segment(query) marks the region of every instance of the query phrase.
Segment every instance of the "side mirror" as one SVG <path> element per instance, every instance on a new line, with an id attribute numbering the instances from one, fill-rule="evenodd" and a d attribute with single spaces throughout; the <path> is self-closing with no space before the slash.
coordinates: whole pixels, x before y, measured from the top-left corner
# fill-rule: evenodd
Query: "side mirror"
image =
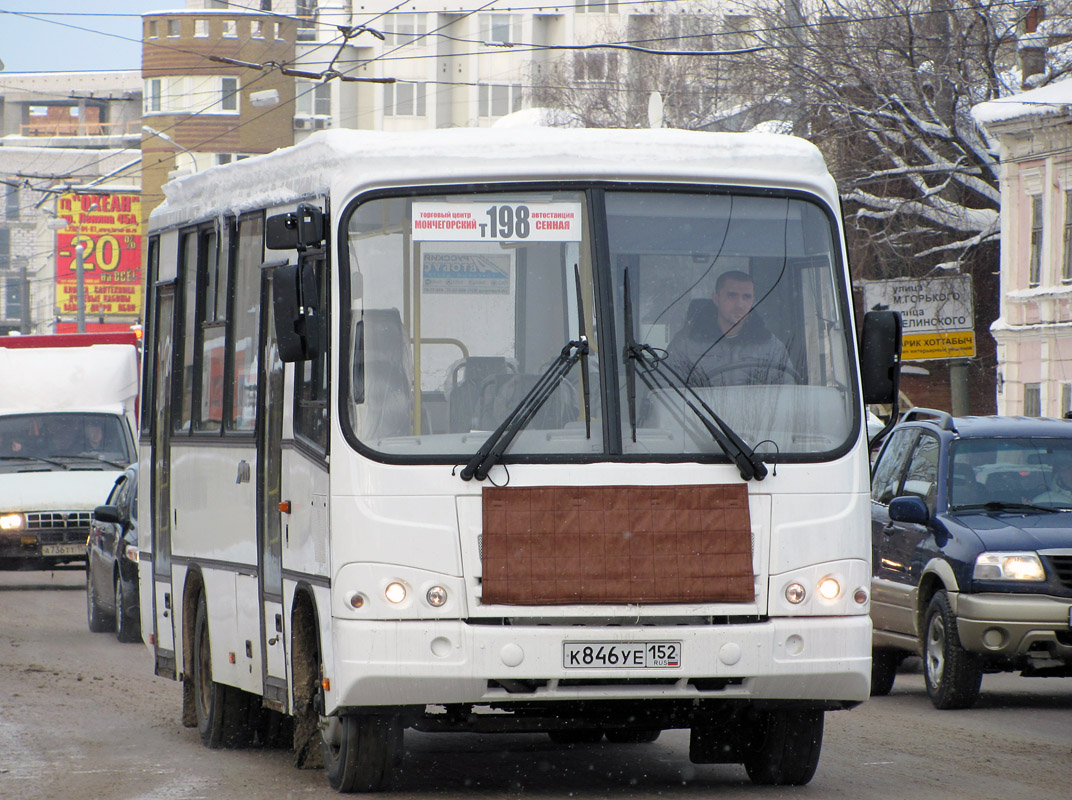
<path id="1" fill-rule="evenodd" d="M 901 343 L 901 317 L 899 312 L 887 311 L 870 311 L 865 314 L 860 350 L 862 387 L 864 404 L 895 404 L 898 398 L 899 388 Z"/>
<path id="2" fill-rule="evenodd" d="M 113 505 L 103 505 L 95 508 L 93 514 L 94 519 L 106 523 L 119 524 L 121 521 L 119 512 L 117 507 Z"/>
<path id="3" fill-rule="evenodd" d="M 276 250 L 294 250 L 303 251 L 308 247 L 317 247 L 323 243 L 325 236 L 323 213 L 320 208 L 306 203 L 300 203 L 295 212 L 274 215 L 267 218 L 265 228 L 265 248 Z"/>
<path id="4" fill-rule="evenodd" d="M 280 357 L 285 363 L 314 359 L 320 352 L 319 301 L 317 294 L 317 283 L 313 262 L 306 262 L 301 265 L 283 265 L 275 268 L 272 276 L 273 312 Z"/>
<path id="5" fill-rule="evenodd" d="M 929 518 L 929 512 L 927 506 L 921 498 L 914 496 L 902 496 L 894 498 L 890 503 L 889 510 L 889 516 L 892 521 L 919 524 L 926 524 Z"/>

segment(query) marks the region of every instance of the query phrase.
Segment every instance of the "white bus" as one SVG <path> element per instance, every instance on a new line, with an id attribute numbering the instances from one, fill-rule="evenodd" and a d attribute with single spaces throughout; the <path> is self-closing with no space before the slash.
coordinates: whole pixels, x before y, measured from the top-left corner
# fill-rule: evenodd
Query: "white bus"
<path id="1" fill-rule="evenodd" d="M 142 519 L 152 524 L 141 558 L 142 625 L 159 674 L 183 683 L 183 718 L 210 748 L 292 737 L 299 763 L 322 764 L 332 786 L 343 792 L 380 790 L 403 768 L 403 731 L 541 732 L 557 742 L 646 742 L 668 729 L 690 728 L 692 762 L 743 763 L 756 783 L 803 784 L 817 769 L 825 711 L 852 707 L 869 696 L 871 646 L 868 457 L 863 404 L 894 398 L 900 323 L 891 312 L 869 314 L 862 327 L 868 362 L 861 370 L 836 187 L 815 147 L 794 137 L 664 131 L 487 129 L 412 133 L 324 132 L 297 146 L 176 180 L 150 221 L 146 363 L 141 437 Z"/>

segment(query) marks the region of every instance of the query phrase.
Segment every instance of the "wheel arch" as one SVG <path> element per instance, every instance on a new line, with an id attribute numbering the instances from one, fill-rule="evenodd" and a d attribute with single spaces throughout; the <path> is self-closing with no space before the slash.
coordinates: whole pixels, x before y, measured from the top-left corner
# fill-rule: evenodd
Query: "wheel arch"
<path id="1" fill-rule="evenodd" d="M 191 565 L 187 572 L 182 597 L 181 639 L 182 649 L 181 673 L 183 702 L 182 707 L 182 722 L 185 727 L 197 727 L 197 722 L 192 672 L 194 631 L 198 601 L 204 590 L 204 580 L 199 568 L 195 565 Z"/>
<path id="2" fill-rule="evenodd" d="M 944 560 L 936 558 L 928 562 L 924 569 L 917 591 L 916 608 L 916 625 L 917 641 L 921 641 L 925 615 L 932 598 L 938 591 L 945 590 L 950 596 L 950 601 L 955 613 L 956 607 L 956 595 L 959 591 L 959 585 L 952 567 Z"/>
<path id="3" fill-rule="evenodd" d="M 295 589 L 291 610 L 291 663 L 292 689 L 291 693 L 292 713 L 297 713 L 311 698 L 305 693 L 311 681 L 319 681 L 321 645 L 320 640 L 320 617 L 314 591 L 307 582 L 299 582 Z"/>

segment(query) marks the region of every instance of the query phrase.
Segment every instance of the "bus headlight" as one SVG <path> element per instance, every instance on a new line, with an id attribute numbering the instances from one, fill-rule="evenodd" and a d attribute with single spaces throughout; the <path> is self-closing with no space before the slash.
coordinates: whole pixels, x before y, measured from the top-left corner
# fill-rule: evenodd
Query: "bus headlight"
<path id="1" fill-rule="evenodd" d="M 794 605 L 798 605 L 803 602 L 806 596 L 806 591 L 803 585 L 797 582 L 795 582 L 788 585 L 785 590 L 785 596 L 788 602 Z"/>
<path id="2" fill-rule="evenodd" d="M 840 595 L 840 586 L 837 580 L 831 577 L 825 577 L 818 583 L 818 591 L 820 596 L 827 600 L 834 600 Z"/>
<path id="3" fill-rule="evenodd" d="M 429 605 L 437 608 L 443 606 L 447 600 L 447 590 L 439 585 L 429 588 L 426 594 L 426 599 Z"/>
<path id="4" fill-rule="evenodd" d="M 25 518 L 23 514 L 19 513 L 9 513 L 0 515 L 0 531 L 22 531 L 25 527 Z"/>
<path id="5" fill-rule="evenodd" d="M 384 594 L 388 602 L 397 605 L 402 603 L 406 600 L 407 592 L 405 585 L 398 581 L 393 581 L 386 586 Z"/>

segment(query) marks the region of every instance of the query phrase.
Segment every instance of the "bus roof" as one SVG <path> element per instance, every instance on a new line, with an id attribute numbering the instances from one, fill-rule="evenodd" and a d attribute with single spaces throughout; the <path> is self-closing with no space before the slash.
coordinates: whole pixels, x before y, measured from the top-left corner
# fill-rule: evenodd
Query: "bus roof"
<path id="1" fill-rule="evenodd" d="M 816 193 L 836 208 L 837 190 L 819 150 L 811 143 L 793 136 L 759 133 L 716 133 L 663 129 L 503 129 L 487 128 L 397 132 L 338 130 L 317 132 L 297 145 L 184 177 L 164 186 L 165 202 L 152 213 L 151 225 L 157 229 L 218 216 L 291 203 L 333 190 L 338 197 L 364 188 L 480 182 L 571 180 L 698 182 L 799 189 Z"/>

